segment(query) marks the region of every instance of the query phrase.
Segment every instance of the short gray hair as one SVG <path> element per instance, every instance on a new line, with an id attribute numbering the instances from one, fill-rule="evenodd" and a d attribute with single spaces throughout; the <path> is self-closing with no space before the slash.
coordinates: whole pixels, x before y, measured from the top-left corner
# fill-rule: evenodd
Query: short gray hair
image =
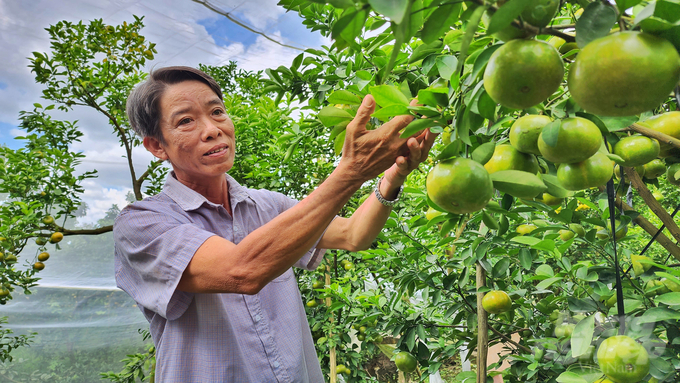
<path id="1" fill-rule="evenodd" d="M 150 137 L 157 139 L 160 143 L 165 143 L 159 124 L 161 119 L 160 100 L 166 88 L 171 85 L 186 81 L 196 80 L 207 84 L 219 98 L 223 100 L 223 95 L 219 84 L 209 75 L 198 69 L 182 66 L 172 66 L 153 70 L 147 79 L 134 88 L 127 99 L 126 112 L 131 126 L 141 138 Z"/>

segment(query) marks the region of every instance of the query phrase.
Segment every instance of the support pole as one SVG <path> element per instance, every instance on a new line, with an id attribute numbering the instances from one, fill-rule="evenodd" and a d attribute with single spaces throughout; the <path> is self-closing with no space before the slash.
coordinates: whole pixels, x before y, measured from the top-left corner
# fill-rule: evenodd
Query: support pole
<path id="1" fill-rule="evenodd" d="M 485 294 L 477 292 L 477 297 L 478 334 L 477 355 L 477 383 L 486 383 L 487 371 L 488 339 L 488 320 L 486 311 L 482 308 L 482 300 Z M 477 263 L 476 283 L 477 291 L 486 286 L 486 272 L 480 263 Z"/>

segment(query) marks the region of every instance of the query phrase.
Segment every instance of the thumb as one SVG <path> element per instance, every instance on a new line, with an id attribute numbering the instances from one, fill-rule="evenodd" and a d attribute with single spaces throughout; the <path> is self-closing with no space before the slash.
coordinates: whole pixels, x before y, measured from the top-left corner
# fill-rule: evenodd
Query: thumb
<path id="1" fill-rule="evenodd" d="M 364 97 L 361 104 L 358 109 L 354 118 L 349 125 L 347 129 L 351 129 L 355 131 L 360 130 L 365 130 L 365 126 L 370 121 L 371 115 L 375 109 L 375 101 L 372 95 L 369 94 Z"/>

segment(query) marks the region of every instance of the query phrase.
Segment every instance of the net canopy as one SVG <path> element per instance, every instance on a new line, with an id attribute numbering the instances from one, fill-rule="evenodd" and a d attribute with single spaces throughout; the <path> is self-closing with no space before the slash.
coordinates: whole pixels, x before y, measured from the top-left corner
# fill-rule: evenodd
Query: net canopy
<path id="1" fill-rule="evenodd" d="M 46 268 L 40 272 L 38 286 L 31 288 L 31 294 L 26 295 L 18 289 L 13 292 L 13 299 L 0 308 L 0 317 L 7 317 L 7 323 L 2 327 L 10 329 L 17 335 L 32 335 L 32 340 L 29 347 L 20 347 L 12 352 L 14 360 L 0 365 L 0 381 L 101 382 L 100 373 L 110 371 L 119 372 L 124 364 L 120 361 L 129 354 L 145 351 L 150 340 L 145 342 L 139 333 L 140 329 L 148 330 L 148 323 L 135 303 L 127 294 L 116 287 L 114 278 L 113 235 L 109 233 L 85 236 L 67 236 L 59 245 L 59 249 L 54 245 L 48 245 L 49 259 L 45 262 Z M 23 250 L 17 268 L 25 268 L 34 262 L 38 251 L 38 245 L 30 244 Z"/>

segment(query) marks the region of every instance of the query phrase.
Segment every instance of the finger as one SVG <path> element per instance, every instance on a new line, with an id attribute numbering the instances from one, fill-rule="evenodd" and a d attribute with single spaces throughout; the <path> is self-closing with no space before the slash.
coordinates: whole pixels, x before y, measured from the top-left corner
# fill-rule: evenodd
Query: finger
<path id="1" fill-rule="evenodd" d="M 409 152 L 409 159 L 411 163 L 419 163 L 420 161 L 422 151 L 422 147 L 418 140 L 412 137 L 413 138 L 409 138 L 408 142 Z"/>
<path id="2" fill-rule="evenodd" d="M 360 105 L 354 118 L 347 127 L 348 133 L 353 133 L 365 130 L 366 124 L 370 121 L 371 115 L 375 109 L 375 101 L 372 95 L 368 94 L 370 95 L 365 96 Z"/>

